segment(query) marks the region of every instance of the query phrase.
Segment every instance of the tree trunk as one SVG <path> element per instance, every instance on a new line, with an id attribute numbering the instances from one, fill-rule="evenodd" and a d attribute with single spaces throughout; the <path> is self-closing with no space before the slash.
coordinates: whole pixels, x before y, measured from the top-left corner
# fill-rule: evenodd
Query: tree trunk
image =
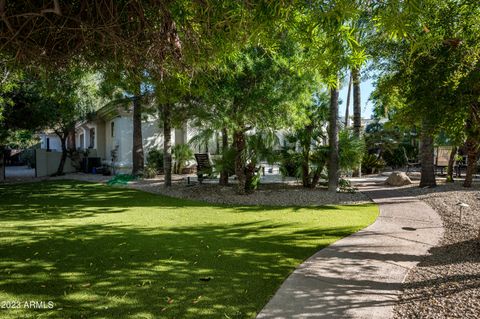
<path id="1" fill-rule="evenodd" d="M 338 89 L 333 87 L 330 91 L 331 96 L 330 101 L 329 132 L 328 130 L 329 140 L 329 148 L 330 146 L 328 169 L 328 191 L 336 191 L 338 186 L 339 172 L 339 164 L 338 166 L 339 158 L 338 131 L 338 125 L 337 121 L 338 111 Z"/>
<path id="2" fill-rule="evenodd" d="M 310 181 L 309 170 L 309 151 L 305 150 L 303 153 L 302 164 L 302 183 L 303 187 L 307 187 L 307 188 L 311 187 Z"/>
<path id="3" fill-rule="evenodd" d="M 172 104 L 163 104 L 162 108 L 163 118 L 163 123 L 164 145 L 164 183 L 165 187 L 170 187 L 172 184 L 172 153 L 171 130 L 171 118 Z"/>
<path id="4" fill-rule="evenodd" d="M 5 168 L 5 148 L 2 144 L 0 147 L 0 180 L 2 180 L 2 181 L 6 179 Z"/>
<path id="5" fill-rule="evenodd" d="M 73 151 L 77 150 L 76 145 L 75 130 L 74 126 L 70 131 L 67 140 L 67 148 Z"/>
<path id="6" fill-rule="evenodd" d="M 346 105 L 345 116 L 345 123 L 344 121 L 345 128 L 348 128 L 349 116 L 349 111 L 350 103 L 351 97 L 350 99 L 351 94 L 352 84 L 352 74 L 351 72 L 349 79 L 348 88 Z"/>
<path id="7" fill-rule="evenodd" d="M 470 110 L 470 115 L 467 120 L 465 130 L 467 137 L 466 144 L 465 142 L 467 157 L 467 163 L 466 176 L 463 185 L 465 187 L 472 187 L 473 175 L 475 174 L 477 165 L 476 165 L 479 148 L 479 143 L 478 138 L 479 134 L 478 129 L 478 125 L 480 125 L 478 122 L 479 117 L 477 105 L 471 105 Z"/>
<path id="8" fill-rule="evenodd" d="M 352 72 L 353 89 L 353 100 L 354 122 L 354 133 L 356 137 L 360 138 L 362 129 L 361 116 L 361 95 L 360 82 L 361 84 L 360 75 L 360 68 L 353 68 L 351 72 Z M 358 167 L 354 171 L 352 176 L 361 177 L 361 162 Z"/>
<path id="9" fill-rule="evenodd" d="M 228 132 L 226 128 L 222 128 L 222 157 L 225 156 L 228 149 Z M 224 186 L 228 185 L 228 171 L 224 164 L 224 166 L 220 174 L 219 184 Z M 223 158 L 223 163 L 226 163 L 225 162 L 225 158 Z"/>
<path id="10" fill-rule="evenodd" d="M 65 134 L 61 135 L 57 134 L 59 136 L 61 143 L 62 154 L 61 157 L 57 171 L 54 175 L 56 176 L 60 176 L 64 174 L 64 167 L 67 157 L 67 151 L 66 142 L 67 134 Z"/>
<path id="11" fill-rule="evenodd" d="M 144 153 L 143 148 L 142 125 L 141 119 L 142 115 L 142 107 L 139 95 L 133 98 L 133 138 L 132 161 L 132 175 L 138 175 L 142 173 L 144 168 Z"/>
<path id="12" fill-rule="evenodd" d="M 305 127 L 305 139 L 302 146 L 303 147 L 302 156 L 302 183 L 304 187 L 306 187 L 313 188 L 314 186 L 311 181 L 310 176 L 310 167 L 309 162 L 311 141 L 311 137 L 313 130 L 313 125 L 309 125 Z"/>
<path id="13" fill-rule="evenodd" d="M 476 164 L 477 160 L 478 150 L 478 142 L 473 138 L 469 136 L 470 137 L 467 137 L 466 145 L 467 159 L 467 166 L 465 179 L 463 185 L 465 187 L 470 187 L 472 186 L 473 176 L 475 174 L 477 166 Z"/>
<path id="14" fill-rule="evenodd" d="M 246 167 L 245 158 L 246 145 L 245 138 L 245 134 L 242 130 L 238 130 L 233 132 L 233 141 L 236 154 L 235 155 L 235 173 L 237 177 L 238 184 L 237 193 L 242 195 L 246 193 L 246 175 L 245 171 Z"/>
<path id="15" fill-rule="evenodd" d="M 434 162 L 434 142 L 433 133 L 430 128 L 430 125 L 424 120 L 422 124 L 421 139 L 421 176 L 420 187 L 435 187 L 436 185 L 435 173 Z"/>
<path id="16" fill-rule="evenodd" d="M 456 153 L 457 155 L 458 148 L 457 146 L 453 146 L 449 159 L 447 170 L 447 173 L 446 182 L 454 182 L 453 173 L 455 161 Z"/>

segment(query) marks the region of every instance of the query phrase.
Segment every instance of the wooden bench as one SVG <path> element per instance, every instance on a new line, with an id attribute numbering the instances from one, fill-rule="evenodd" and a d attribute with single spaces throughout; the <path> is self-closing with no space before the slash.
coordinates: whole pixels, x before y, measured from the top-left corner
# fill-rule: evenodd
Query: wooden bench
<path id="1" fill-rule="evenodd" d="M 213 173 L 213 167 L 211 159 L 209 154 L 207 153 L 197 153 L 195 154 L 194 154 L 197 164 L 197 174 L 199 183 L 202 183 L 204 176 L 211 177 Z"/>

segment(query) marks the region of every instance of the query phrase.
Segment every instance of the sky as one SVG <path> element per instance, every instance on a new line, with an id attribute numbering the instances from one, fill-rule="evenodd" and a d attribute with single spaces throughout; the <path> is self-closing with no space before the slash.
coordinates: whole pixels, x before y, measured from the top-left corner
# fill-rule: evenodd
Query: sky
<path id="1" fill-rule="evenodd" d="M 374 89 L 373 79 L 370 78 L 363 80 L 360 86 L 361 90 L 362 118 L 370 118 L 372 114 L 372 103 L 368 100 L 371 93 Z M 346 79 L 343 87 L 339 93 L 339 98 L 341 102 L 339 109 L 339 116 L 344 118 L 345 114 L 345 110 L 347 98 L 348 88 L 348 79 Z M 352 117 L 353 114 L 353 88 L 352 88 L 349 113 Z"/>

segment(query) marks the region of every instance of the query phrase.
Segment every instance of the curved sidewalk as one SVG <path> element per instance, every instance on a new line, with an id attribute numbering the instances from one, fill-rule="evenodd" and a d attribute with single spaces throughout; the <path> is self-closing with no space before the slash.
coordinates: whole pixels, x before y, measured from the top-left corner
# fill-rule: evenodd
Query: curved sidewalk
<path id="1" fill-rule="evenodd" d="M 350 318 L 387 319 L 392 317 L 394 306 L 400 292 L 402 282 L 410 269 L 416 265 L 432 246 L 436 245 L 443 235 L 443 229 L 441 220 L 437 213 L 425 203 L 413 197 L 405 196 L 394 188 L 378 186 L 360 188 L 374 201 L 379 204 L 380 214 L 378 218 L 372 225 L 321 250 L 300 265 L 286 280 L 256 318 L 262 319 L 269 318 L 283 319 L 292 318 Z"/>

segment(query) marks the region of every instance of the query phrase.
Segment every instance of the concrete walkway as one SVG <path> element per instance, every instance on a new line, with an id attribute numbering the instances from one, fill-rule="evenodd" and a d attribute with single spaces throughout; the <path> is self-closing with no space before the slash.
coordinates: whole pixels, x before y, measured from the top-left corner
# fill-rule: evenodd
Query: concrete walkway
<path id="1" fill-rule="evenodd" d="M 396 189 L 373 184 L 359 189 L 380 205 L 380 215 L 375 223 L 365 229 L 338 241 L 326 248 L 321 250 L 298 267 L 285 281 L 257 318 L 350 318 L 387 319 L 392 317 L 394 306 L 400 292 L 402 282 L 410 269 L 416 265 L 432 246 L 436 245 L 443 235 L 443 229 L 440 217 L 426 204 L 412 197 L 405 197 Z"/>

